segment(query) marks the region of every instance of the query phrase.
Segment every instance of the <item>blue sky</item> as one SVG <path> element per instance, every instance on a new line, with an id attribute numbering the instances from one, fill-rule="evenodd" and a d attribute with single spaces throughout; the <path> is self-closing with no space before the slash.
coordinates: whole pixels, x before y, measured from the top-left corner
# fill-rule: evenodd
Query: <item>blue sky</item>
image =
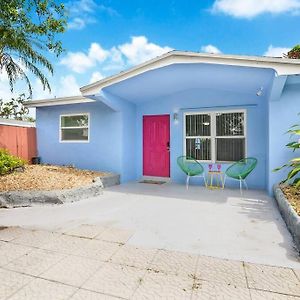
<path id="1" fill-rule="evenodd" d="M 53 92 L 50 94 L 43 91 L 39 83 L 33 79 L 34 93 L 34 98 L 74 95 L 79 94 L 79 87 L 137 64 L 173 49 L 206 52 L 218 52 L 228 54 L 262 55 L 279 56 L 293 46 L 300 43 L 300 0 L 164 0 L 132 0 L 128 1 L 120 0 L 76 0 L 65 2 L 69 13 L 69 27 L 66 33 L 61 36 L 66 52 L 59 58 L 50 57 L 55 67 L 55 75 L 50 80 Z M 5 79 L 3 74 L 0 78 L 0 97 L 8 97 L 9 93 Z M 22 91 L 23 87 L 21 83 L 17 88 L 17 92 Z"/>

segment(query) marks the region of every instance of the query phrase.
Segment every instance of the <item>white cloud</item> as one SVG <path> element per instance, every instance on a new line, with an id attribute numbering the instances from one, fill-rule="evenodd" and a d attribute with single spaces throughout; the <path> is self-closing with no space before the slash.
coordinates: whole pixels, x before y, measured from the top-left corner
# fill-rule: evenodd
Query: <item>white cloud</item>
<path id="1" fill-rule="evenodd" d="M 4 100 L 5 101 L 10 99 L 11 97 L 16 96 L 16 93 L 11 93 L 9 84 L 6 72 L 4 71 L 2 72 L 0 72 L 0 99 Z"/>
<path id="2" fill-rule="evenodd" d="M 292 48 L 282 47 L 275 47 L 272 45 L 270 45 L 267 50 L 263 55 L 265 56 L 274 57 L 283 57 L 283 54 L 287 54 L 291 49 Z"/>
<path id="3" fill-rule="evenodd" d="M 104 49 L 99 43 L 91 43 L 89 50 L 85 53 L 81 51 L 77 52 L 69 52 L 66 56 L 61 59 L 60 64 L 65 66 L 76 73 L 83 73 L 92 68 L 99 67 L 106 71 L 114 71 L 119 70 L 141 63 L 172 50 L 172 48 L 165 46 L 163 47 L 153 43 L 149 42 L 145 36 L 140 36 L 136 37 L 132 37 L 130 42 L 115 46 L 110 49 Z"/>
<path id="4" fill-rule="evenodd" d="M 131 65 L 135 65 L 163 54 L 172 50 L 173 49 L 167 46 L 163 47 L 153 43 L 149 43 L 147 38 L 144 36 L 134 36 L 130 38 L 132 42 L 123 44 L 118 47 L 121 52 L 126 58 L 127 59 L 129 64 Z"/>
<path id="5" fill-rule="evenodd" d="M 69 11 L 69 14 L 73 15 L 74 14 L 81 14 L 85 12 L 90 13 L 92 13 L 97 7 L 97 5 L 95 1 L 93 0 L 79 0 L 75 1 L 71 1 L 66 4 L 67 7 Z"/>
<path id="6" fill-rule="evenodd" d="M 94 73 L 93 71 L 90 81 L 90 83 L 93 83 L 100 80 L 104 78 L 104 77 L 100 72 L 96 71 Z"/>
<path id="7" fill-rule="evenodd" d="M 60 79 L 60 85 L 59 94 L 56 96 L 70 96 L 79 95 L 81 94 L 79 89 L 80 87 L 76 79 L 73 75 L 65 75 L 67 76 L 62 76 Z"/>
<path id="8" fill-rule="evenodd" d="M 300 9 L 300 0 L 259 0 L 261 1 L 255 0 L 215 0 L 212 9 L 213 12 L 219 12 L 224 13 L 231 16 L 239 18 L 252 18 L 259 15 L 266 13 L 277 14 L 290 12 L 294 13 Z"/>
<path id="9" fill-rule="evenodd" d="M 111 62 L 116 64 L 123 65 L 124 65 L 124 61 L 122 55 L 122 54 L 118 48 L 114 47 L 113 46 L 110 50 L 110 56 Z"/>
<path id="10" fill-rule="evenodd" d="M 47 90 L 48 89 L 44 90 L 42 85 L 38 79 L 36 79 L 33 83 L 33 93 L 32 98 L 35 99 L 42 99 L 51 98 L 55 96 L 56 94 L 56 86 L 52 83 L 54 82 L 50 82 L 51 89 L 51 93 Z"/>
<path id="11" fill-rule="evenodd" d="M 84 19 L 77 17 L 75 18 L 71 21 L 68 23 L 68 28 L 71 29 L 79 30 L 84 28 L 86 25 L 86 21 Z"/>
<path id="12" fill-rule="evenodd" d="M 86 27 L 88 24 L 97 23 L 97 18 L 99 13 L 104 13 L 112 17 L 115 16 L 119 16 L 119 13 L 117 11 L 110 7 L 100 4 L 93 0 L 77 0 L 75 1 L 70 1 L 66 3 L 66 5 L 70 21 L 69 20 L 68 27 L 69 29 L 80 30 Z"/>
<path id="13" fill-rule="evenodd" d="M 108 57 L 109 53 L 110 52 L 105 50 L 97 43 L 91 43 L 90 47 L 87 54 L 83 52 L 69 52 L 66 56 L 61 59 L 60 64 L 67 66 L 68 68 L 77 73 L 83 73 L 87 70 L 95 66 L 97 62 L 102 62 Z"/>
<path id="14" fill-rule="evenodd" d="M 77 73 L 83 73 L 88 69 L 94 66 L 96 64 L 95 63 L 89 56 L 82 52 L 69 52 L 65 57 L 61 59 L 60 64 L 67 66 L 68 68 Z"/>
<path id="15" fill-rule="evenodd" d="M 80 95 L 80 91 L 79 89 L 80 87 L 76 79 L 73 75 L 67 74 L 69 75 L 61 76 L 58 81 L 59 82 L 51 82 L 51 94 L 48 90 L 44 90 L 41 83 L 37 80 L 36 79 L 33 85 L 33 99 L 42 99 L 58 97 L 69 96 Z"/>
<path id="16" fill-rule="evenodd" d="M 112 7 L 106 6 L 102 4 L 103 5 L 98 5 L 99 12 L 100 11 L 104 12 L 111 16 L 120 16 L 120 14 L 114 9 Z"/>
<path id="17" fill-rule="evenodd" d="M 209 45 L 203 46 L 201 47 L 201 51 L 207 53 L 215 54 L 219 54 L 223 53 L 215 46 L 210 44 Z"/>
<path id="18" fill-rule="evenodd" d="M 105 50 L 97 43 L 92 43 L 90 47 L 88 55 L 91 60 L 94 60 L 99 62 L 103 62 L 107 57 L 109 55 L 109 51 Z"/>

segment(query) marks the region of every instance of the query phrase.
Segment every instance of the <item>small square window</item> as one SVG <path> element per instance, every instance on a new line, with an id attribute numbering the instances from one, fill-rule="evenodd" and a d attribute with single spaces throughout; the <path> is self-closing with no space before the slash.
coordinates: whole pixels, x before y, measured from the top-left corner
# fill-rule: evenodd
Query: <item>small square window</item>
<path id="1" fill-rule="evenodd" d="M 84 113 L 86 114 L 63 115 L 60 116 L 60 141 L 63 142 L 88 142 L 89 140 L 89 114 Z"/>

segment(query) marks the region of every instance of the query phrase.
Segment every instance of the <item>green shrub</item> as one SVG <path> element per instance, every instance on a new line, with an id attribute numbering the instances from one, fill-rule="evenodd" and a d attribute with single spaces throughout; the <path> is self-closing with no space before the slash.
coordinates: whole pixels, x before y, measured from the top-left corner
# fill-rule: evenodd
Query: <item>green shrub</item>
<path id="1" fill-rule="evenodd" d="M 0 175 L 4 175 L 13 171 L 15 168 L 24 166 L 26 161 L 20 158 L 9 154 L 9 152 L 5 149 L 0 149 Z"/>
<path id="2" fill-rule="evenodd" d="M 288 168 L 289 170 L 287 177 L 283 182 L 290 182 L 298 188 L 300 188 L 300 157 L 296 157 L 294 158 L 284 165 L 280 167 L 275 169 L 274 171 L 278 171 L 282 169 L 283 168 Z M 299 140 L 300 134 L 300 124 L 296 124 L 289 129 L 287 133 L 296 138 L 297 139 L 287 144 L 286 147 L 293 150 L 294 152 L 300 150 L 300 138 Z"/>

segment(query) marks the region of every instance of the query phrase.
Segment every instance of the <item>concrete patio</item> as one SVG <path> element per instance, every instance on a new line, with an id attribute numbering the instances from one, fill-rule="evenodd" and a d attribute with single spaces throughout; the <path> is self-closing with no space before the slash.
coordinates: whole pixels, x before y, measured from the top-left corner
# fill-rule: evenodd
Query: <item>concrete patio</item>
<path id="1" fill-rule="evenodd" d="M 118 297 L 129 299 L 155 299 L 160 298 L 183 299 L 299 299 L 292 297 L 300 296 L 300 264 L 291 238 L 272 198 L 260 191 L 246 191 L 242 198 L 238 190 L 210 191 L 198 186 L 191 186 L 187 192 L 183 185 L 169 184 L 159 185 L 132 183 L 106 189 L 101 196 L 59 206 L 40 206 L 24 208 L 0 210 L 0 226 L 22 226 L 0 230 L 0 251 L 1 255 L 0 272 L 1 281 L 5 283 L 0 288 L 0 299 L 95 299 L 112 299 Z"/>

